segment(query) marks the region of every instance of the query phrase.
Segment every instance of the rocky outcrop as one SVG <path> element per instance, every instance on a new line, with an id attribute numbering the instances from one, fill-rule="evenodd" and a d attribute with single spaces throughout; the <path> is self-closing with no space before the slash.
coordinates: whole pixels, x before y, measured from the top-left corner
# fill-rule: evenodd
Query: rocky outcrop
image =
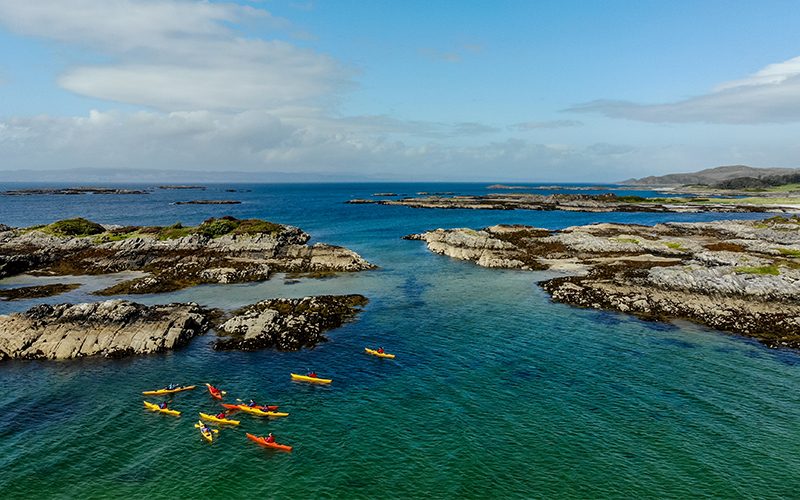
<path id="1" fill-rule="evenodd" d="M 326 296 L 306 297 L 298 299 L 273 299 L 262 301 L 239 310 L 217 328 L 218 334 L 227 336 L 215 342 L 214 348 L 218 350 L 229 350 L 233 349 L 249 351 L 270 348 L 286 351 L 298 350 L 304 347 L 311 347 L 328 339 L 322 334 L 327 330 L 338 327 L 355 316 L 368 301 L 362 295 L 346 295 L 342 296 Z"/>
<path id="2" fill-rule="evenodd" d="M 49 275 L 92 275 L 141 270 L 146 276 L 123 282 L 97 293 L 104 294 L 133 294 L 171 291 L 203 283 L 231 283 L 266 280 L 275 272 L 311 273 L 367 270 L 375 267 L 354 252 L 345 248 L 318 243 L 312 246 L 307 245 L 310 236 L 298 228 L 254 219 L 244 220 L 226 217 L 218 219 L 210 219 L 197 227 L 184 227 L 179 224 L 167 227 L 151 227 L 129 226 L 96 229 L 97 224 L 77 219 L 34 228 L 12 229 L 0 232 L 0 278 L 25 272 Z M 59 230 L 68 230 L 76 234 L 62 234 Z"/>
<path id="3" fill-rule="evenodd" d="M 179 303 L 149 306 L 122 300 L 111 300 L 95 303 L 40 305 L 23 312 L 0 316 L 0 359 L 38 359 L 61 360 L 90 356 L 119 357 L 148 354 L 175 349 L 185 345 L 194 337 L 205 332 L 215 322 L 218 337 L 213 346 L 215 350 L 240 350 L 249 351 L 267 348 L 290 351 L 313 346 L 327 340 L 323 333 L 354 318 L 369 301 L 363 296 L 357 295 L 303 297 L 299 299 L 270 299 L 241 308 L 220 320 L 222 312 L 216 309 L 207 309 L 193 303 Z"/>
<path id="4" fill-rule="evenodd" d="M 23 313 L 0 316 L 0 359 L 67 359 L 90 356 L 120 357 L 158 352 L 173 349 L 184 345 L 194 336 L 204 332 L 208 327 L 207 311 L 194 303 L 148 306 L 120 300 L 111 300 L 97 303 L 38 305 Z"/>
<path id="5" fill-rule="evenodd" d="M 173 203 L 176 205 L 227 205 L 240 204 L 243 202 L 236 200 L 192 200 L 188 201 L 179 201 Z"/>
<path id="6" fill-rule="evenodd" d="M 637 196 L 620 196 L 610 193 L 596 195 L 582 194 L 550 194 L 506 193 L 496 194 L 461 196 L 431 196 L 396 199 L 353 199 L 346 202 L 352 204 L 400 205 L 414 208 L 443 209 L 512 210 L 521 209 L 525 210 L 548 211 L 557 210 L 566 211 L 603 213 L 614 212 L 669 212 L 680 213 L 725 212 L 732 213 L 755 212 L 800 213 L 800 198 L 793 199 L 791 204 L 776 198 L 773 203 L 763 202 L 756 203 L 738 202 L 734 199 L 682 198 L 645 198 Z"/>
<path id="7" fill-rule="evenodd" d="M 22 287 L 0 289 L 0 298 L 7 300 L 21 300 L 48 297 L 68 292 L 78 288 L 81 285 L 76 283 L 64 284 L 58 283 L 56 284 L 41 285 Z"/>
<path id="8" fill-rule="evenodd" d="M 644 319 L 661 320 L 680 318 L 691 320 L 718 329 L 756 338 L 771 347 L 785 347 L 800 348 L 800 307 L 796 304 L 788 305 L 784 303 L 760 300 L 737 295 L 717 296 L 707 291 L 699 292 L 660 288 L 611 279 L 599 280 L 588 278 L 557 278 L 540 283 L 555 301 L 583 307 L 613 310 L 636 315 Z"/>
<path id="9" fill-rule="evenodd" d="M 597 224 L 552 231 L 524 226 L 494 226 L 477 231 L 469 229 L 435 230 L 406 238 L 425 241 L 431 251 L 484 266 L 526 270 L 545 269 L 569 271 L 571 275 L 543 281 L 540 285 L 557 301 L 579 306 L 617 310 L 650 319 L 684 318 L 719 329 L 754 337 L 771 346 L 800 347 L 800 218 L 774 217 L 760 221 L 721 221 L 705 223 L 671 223 L 648 226 L 617 224 Z"/>
<path id="10" fill-rule="evenodd" d="M 73 188 L 40 188 L 30 189 L 10 190 L 2 192 L 3 195 L 15 196 L 36 195 L 70 195 L 93 194 L 113 194 L 117 195 L 140 194 L 148 194 L 148 191 L 116 188 L 90 187 L 75 187 Z"/>
<path id="11" fill-rule="evenodd" d="M 456 230 L 447 230 L 439 229 L 419 235 L 408 235 L 405 239 L 416 239 L 425 241 L 432 252 L 458 259 L 472 261 L 484 267 L 516 269 L 546 269 L 545 265 L 531 258 L 529 254 L 507 238 L 508 234 L 520 237 L 526 237 L 536 234 L 541 235 L 543 230 L 519 226 L 494 226 L 478 231 L 464 228 Z"/>

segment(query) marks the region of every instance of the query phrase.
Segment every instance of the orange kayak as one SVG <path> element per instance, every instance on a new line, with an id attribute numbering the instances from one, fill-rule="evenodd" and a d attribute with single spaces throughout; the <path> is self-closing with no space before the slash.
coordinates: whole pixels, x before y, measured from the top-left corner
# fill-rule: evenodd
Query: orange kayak
<path id="1" fill-rule="evenodd" d="M 212 397 L 219 400 L 222 400 L 222 396 L 227 393 L 215 387 L 210 384 L 206 383 L 205 385 L 206 385 Z"/>
<path id="2" fill-rule="evenodd" d="M 275 449 L 289 452 L 292 451 L 292 446 L 284 445 L 273 442 L 267 442 L 265 437 L 259 437 L 249 433 L 245 436 L 249 439 L 263 446 Z"/>

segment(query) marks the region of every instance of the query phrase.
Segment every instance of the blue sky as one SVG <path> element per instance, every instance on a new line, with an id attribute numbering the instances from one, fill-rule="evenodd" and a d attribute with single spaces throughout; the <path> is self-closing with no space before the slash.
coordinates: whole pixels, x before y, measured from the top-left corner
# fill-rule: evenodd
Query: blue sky
<path id="1" fill-rule="evenodd" d="M 795 2 L 649 1 L 321 1 L 199 2 L 183 0 L 0 0 L 0 170 L 77 168 L 266 171 L 360 175 L 368 179 L 413 180 L 611 181 L 639 175 L 692 170 L 724 164 L 800 167 L 800 34 L 800 12 Z"/>

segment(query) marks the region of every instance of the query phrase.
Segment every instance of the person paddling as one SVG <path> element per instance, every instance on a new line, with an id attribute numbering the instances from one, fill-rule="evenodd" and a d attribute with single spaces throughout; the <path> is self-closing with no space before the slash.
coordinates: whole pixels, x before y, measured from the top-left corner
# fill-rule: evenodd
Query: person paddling
<path id="1" fill-rule="evenodd" d="M 166 401 L 162 401 L 159 405 L 159 408 L 162 409 L 167 409 L 167 403 Z"/>
<path id="2" fill-rule="evenodd" d="M 227 413 L 223 411 L 215 415 L 216 418 L 219 419 L 226 419 L 227 415 Z"/>
<path id="3" fill-rule="evenodd" d="M 307 376 L 312 378 L 316 378 L 318 377 L 316 372 L 315 371 L 312 371 L 308 372 Z"/>
<path id="4" fill-rule="evenodd" d="M 378 353 L 383 354 L 384 354 L 384 349 L 383 347 L 379 347 L 377 351 Z"/>
<path id="5" fill-rule="evenodd" d="M 265 438 L 265 442 L 270 443 L 275 443 L 275 438 L 272 433 L 269 433 L 267 437 Z"/>

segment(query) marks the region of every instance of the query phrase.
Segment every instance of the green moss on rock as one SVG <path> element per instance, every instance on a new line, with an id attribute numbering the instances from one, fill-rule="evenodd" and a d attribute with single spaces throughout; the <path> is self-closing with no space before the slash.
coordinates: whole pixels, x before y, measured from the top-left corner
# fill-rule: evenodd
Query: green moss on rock
<path id="1" fill-rule="evenodd" d="M 81 217 L 57 221 L 45 227 L 44 230 L 51 233 L 62 236 L 69 236 L 78 237 L 96 235 L 105 232 L 105 228 L 101 225 Z"/>

